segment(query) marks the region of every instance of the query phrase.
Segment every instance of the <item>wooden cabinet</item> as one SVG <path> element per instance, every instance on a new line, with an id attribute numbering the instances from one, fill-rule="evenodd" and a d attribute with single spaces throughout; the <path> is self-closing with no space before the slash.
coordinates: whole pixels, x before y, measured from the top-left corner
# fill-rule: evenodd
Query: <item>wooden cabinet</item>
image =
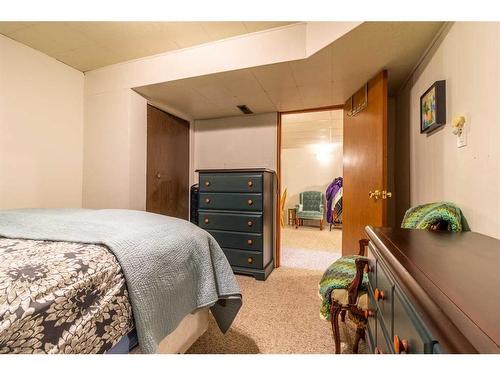
<path id="1" fill-rule="evenodd" d="M 265 280 L 271 272 L 274 266 L 275 234 L 275 214 L 276 178 L 274 172 L 266 169 L 245 169 L 229 170 L 199 170 L 199 182 L 198 225 L 209 232 L 219 244 L 227 257 L 235 273 L 249 274 L 260 280 Z"/>
<path id="2" fill-rule="evenodd" d="M 368 251 L 369 308 L 368 313 L 367 341 L 371 351 L 375 353 L 430 353 L 500 353 L 500 335 L 497 313 L 500 309 L 500 277 L 497 270 L 500 259 L 500 240 L 470 232 L 455 233 L 367 227 L 366 232 L 370 240 Z"/>

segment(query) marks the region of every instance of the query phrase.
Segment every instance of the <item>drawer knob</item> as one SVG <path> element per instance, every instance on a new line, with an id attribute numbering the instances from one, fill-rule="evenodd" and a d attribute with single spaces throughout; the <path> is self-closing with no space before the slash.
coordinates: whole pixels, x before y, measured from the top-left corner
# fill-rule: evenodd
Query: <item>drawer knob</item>
<path id="1" fill-rule="evenodd" d="M 204 221 L 205 224 L 208 224 L 209 223 L 209 219 L 207 218 L 205 218 Z"/>
<path id="2" fill-rule="evenodd" d="M 247 242 L 248 245 L 252 245 L 253 244 L 253 240 L 252 239 L 248 239 Z"/>
<path id="3" fill-rule="evenodd" d="M 374 311 L 369 309 L 365 310 L 364 314 L 366 319 L 370 318 L 368 317 L 373 317 L 374 315 Z"/>
<path id="4" fill-rule="evenodd" d="M 253 180 L 252 182 L 251 180 L 247 182 L 247 186 L 250 187 L 254 186 L 253 185 Z"/>
<path id="5" fill-rule="evenodd" d="M 408 341 L 404 339 L 400 339 L 398 335 L 394 335 L 393 344 L 395 353 L 398 354 L 405 354 L 409 352 L 409 346 Z"/>
<path id="6" fill-rule="evenodd" d="M 253 204 L 253 200 L 252 199 L 248 199 L 247 203 L 249 204 L 247 205 L 252 205 Z"/>
<path id="7" fill-rule="evenodd" d="M 210 198 L 205 198 L 205 203 L 209 204 L 210 202 Z"/>
<path id="8" fill-rule="evenodd" d="M 370 267 L 370 265 L 366 264 L 364 269 L 365 273 L 372 273 L 373 271 L 373 267 Z"/>
<path id="9" fill-rule="evenodd" d="M 248 257 L 247 260 L 248 263 L 251 264 L 253 263 L 253 258 L 252 257 Z"/>
<path id="10" fill-rule="evenodd" d="M 247 223 L 248 227 L 252 227 L 253 225 L 253 223 L 250 219 Z"/>
<path id="11" fill-rule="evenodd" d="M 374 354 L 383 354 L 383 351 L 377 347 L 375 347 Z"/>
<path id="12" fill-rule="evenodd" d="M 384 300 L 385 296 L 384 292 L 379 290 L 380 289 L 376 288 L 374 294 L 374 296 L 377 301 L 382 300 Z"/>
<path id="13" fill-rule="evenodd" d="M 210 186 L 210 182 L 209 181 L 205 181 L 205 183 L 204 183 L 206 187 Z"/>

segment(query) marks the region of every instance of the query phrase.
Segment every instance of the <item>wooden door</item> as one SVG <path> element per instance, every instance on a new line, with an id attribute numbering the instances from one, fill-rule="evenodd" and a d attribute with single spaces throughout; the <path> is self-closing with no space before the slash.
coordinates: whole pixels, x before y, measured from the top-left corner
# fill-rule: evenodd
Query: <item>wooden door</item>
<path id="1" fill-rule="evenodd" d="M 343 200 L 343 230 L 342 251 L 343 255 L 356 254 L 359 249 L 358 240 L 366 237 L 364 230 L 365 225 L 382 226 L 386 225 L 387 200 L 381 197 L 377 199 L 369 197 L 369 192 L 377 190 L 381 192 L 387 189 L 387 72 L 383 71 L 368 82 L 367 93 L 367 106 L 356 114 L 350 115 L 348 110 L 351 106 L 350 100 L 346 103 L 344 113 L 343 174 L 344 181 Z M 354 94 L 355 102 L 364 96 L 365 88 Z"/>
<path id="2" fill-rule="evenodd" d="M 185 219 L 189 219 L 189 122 L 162 111 L 148 104 L 147 115 L 147 162 L 146 211 Z"/>

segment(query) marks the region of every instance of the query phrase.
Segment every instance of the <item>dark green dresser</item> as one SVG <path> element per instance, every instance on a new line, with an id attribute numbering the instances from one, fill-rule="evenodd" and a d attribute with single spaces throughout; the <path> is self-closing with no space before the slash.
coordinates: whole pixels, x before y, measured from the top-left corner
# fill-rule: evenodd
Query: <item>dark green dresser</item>
<path id="1" fill-rule="evenodd" d="M 209 232 L 217 241 L 223 250 L 235 273 L 239 273 L 252 275 L 259 280 L 265 280 L 271 272 L 274 266 L 275 232 L 275 215 L 276 177 L 273 171 L 265 169 L 219 169 L 217 170 L 197 170 L 199 177 L 198 225 Z"/>

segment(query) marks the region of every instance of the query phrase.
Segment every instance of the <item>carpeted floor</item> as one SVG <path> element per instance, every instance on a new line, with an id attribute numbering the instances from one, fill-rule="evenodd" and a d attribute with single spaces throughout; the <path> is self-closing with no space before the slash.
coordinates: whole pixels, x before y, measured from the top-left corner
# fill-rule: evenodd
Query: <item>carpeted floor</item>
<path id="1" fill-rule="evenodd" d="M 334 346 L 330 323 L 321 319 L 319 315 L 320 300 L 317 293 L 317 285 L 322 275 L 321 271 L 286 268 L 282 267 L 274 270 L 265 282 L 257 281 L 253 278 L 248 276 L 237 276 L 243 295 L 243 306 L 229 331 L 224 336 L 219 330 L 215 322 L 211 319 L 208 331 L 189 349 L 187 353 L 271 353 L 275 354 L 288 353 L 300 354 L 313 353 L 334 353 Z M 342 331 L 342 352 L 347 353 L 351 351 L 354 334 L 354 329 L 352 325 L 347 326 L 341 323 Z M 366 351 L 365 342 L 360 343 L 360 352 Z"/>
<path id="2" fill-rule="evenodd" d="M 333 229 L 330 232 L 327 226 L 321 232 L 318 227 L 301 226 L 295 230 L 295 227 L 286 225 L 285 227 L 281 229 L 281 241 L 282 247 L 287 248 L 332 252 L 337 253 L 341 252 L 342 244 L 342 231 L 338 229 Z"/>
<path id="3" fill-rule="evenodd" d="M 282 246 L 281 265 L 285 267 L 315 270 L 325 270 L 327 267 L 341 256 L 341 250 L 342 234 L 341 230 L 334 229 L 330 232 L 327 228 L 322 231 L 315 227 L 302 226 L 296 229 L 292 226 L 285 226 L 281 231 L 281 242 Z"/>

